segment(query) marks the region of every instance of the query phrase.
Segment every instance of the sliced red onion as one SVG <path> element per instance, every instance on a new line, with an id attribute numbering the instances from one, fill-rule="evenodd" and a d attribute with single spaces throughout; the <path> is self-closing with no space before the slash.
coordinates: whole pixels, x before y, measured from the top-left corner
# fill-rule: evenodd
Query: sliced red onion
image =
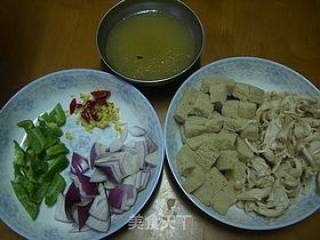
<path id="1" fill-rule="evenodd" d="M 111 208 L 121 210 L 122 203 L 125 196 L 125 193 L 123 187 L 122 189 L 120 185 L 115 188 L 110 190 L 109 195 L 109 203 Z"/>
<path id="2" fill-rule="evenodd" d="M 70 233 L 86 232 L 90 230 L 92 229 L 87 226 L 86 225 L 84 226 L 79 230 L 79 225 L 75 223 L 72 224 L 72 230 L 71 228 Z"/>
<path id="3" fill-rule="evenodd" d="M 124 142 L 119 138 L 115 139 L 112 143 L 111 141 L 110 148 L 110 152 L 116 152 L 120 151 L 122 147 L 124 144 Z"/>
<path id="4" fill-rule="evenodd" d="M 94 169 L 89 168 L 88 170 L 82 173 L 82 175 L 86 176 L 90 178 L 91 178 L 92 174 L 94 173 Z"/>
<path id="5" fill-rule="evenodd" d="M 85 205 L 82 205 L 84 206 L 78 204 L 77 206 L 78 210 L 77 213 L 78 211 L 78 220 L 79 230 L 84 226 L 89 216 L 89 209 L 91 208 L 92 204 L 93 201 L 91 201 Z"/>
<path id="6" fill-rule="evenodd" d="M 115 160 L 111 160 L 113 161 L 108 161 L 99 163 L 99 166 L 96 167 L 103 172 L 107 177 L 109 181 L 114 181 L 112 182 L 120 183 L 122 179 L 124 176 L 121 171 L 120 169 L 120 165 L 119 161 Z"/>
<path id="7" fill-rule="evenodd" d="M 109 161 L 121 161 L 125 154 L 125 152 L 112 152 L 114 153 L 109 153 L 108 156 L 103 157 L 96 160 L 95 165 L 96 166 L 103 166 L 103 164 Z"/>
<path id="8" fill-rule="evenodd" d="M 66 194 L 65 199 L 65 210 L 66 216 L 70 221 L 72 218 L 72 206 L 76 203 L 80 202 L 81 201 L 80 194 L 79 190 L 73 182 L 69 187 Z"/>
<path id="9" fill-rule="evenodd" d="M 135 149 L 135 142 L 137 142 L 132 140 L 130 141 L 129 141 L 123 145 L 122 150 L 123 151 L 131 150 Z"/>
<path id="10" fill-rule="evenodd" d="M 111 208 L 111 212 L 114 214 L 120 214 L 124 212 L 124 210 L 123 209 Z"/>
<path id="11" fill-rule="evenodd" d="M 151 175 L 151 171 L 150 169 L 146 169 L 142 171 L 142 176 L 144 176 L 140 179 L 141 181 L 141 188 L 139 189 L 144 190 L 146 188 L 150 180 Z"/>
<path id="12" fill-rule="evenodd" d="M 94 166 L 95 161 L 103 155 L 108 151 L 109 151 L 109 147 L 106 145 L 99 143 L 94 143 L 91 149 L 90 154 L 90 167 L 93 168 Z"/>
<path id="13" fill-rule="evenodd" d="M 73 204 L 71 208 L 71 218 L 78 227 L 78 231 L 82 229 L 84 226 L 89 216 L 89 210 L 93 201 L 91 200 L 86 199 L 86 200 L 78 202 Z"/>
<path id="14" fill-rule="evenodd" d="M 115 188 L 109 191 L 109 202 L 113 212 L 115 213 L 119 213 L 123 211 L 123 210 L 127 210 L 135 203 L 137 195 L 137 192 L 135 186 L 130 184 L 123 184 L 119 185 Z"/>
<path id="15" fill-rule="evenodd" d="M 142 174 L 142 170 L 138 172 L 134 175 L 136 176 L 135 181 L 135 186 L 138 191 L 142 190 L 141 189 L 141 184 L 142 186 L 141 181 L 142 176 L 143 178 Z"/>
<path id="16" fill-rule="evenodd" d="M 139 141 L 135 142 L 135 148 L 140 160 L 141 160 L 141 164 L 142 162 L 142 165 L 145 160 L 146 153 L 146 149 L 144 141 Z"/>
<path id="17" fill-rule="evenodd" d="M 141 127 L 137 126 L 133 126 L 129 128 L 129 132 L 132 136 L 136 137 L 140 137 L 145 135 L 146 134 L 146 130 Z"/>
<path id="18" fill-rule="evenodd" d="M 145 138 L 146 150 L 147 150 L 146 154 L 149 154 L 154 152 L 158 150 L 158 145 L 154 142 L 150 136 L 146 135 Z"/>
<path id="19" fill-rule="evenodd" d="M 124 184 L 127 184 L 136 185 L 137 174 L 138 174 L 137 172 L 136 174 L 132 174 L 132 175 L 126 177 L 123 181 Z"/>
<path id="20" fill-rule="evenodd" d="M 78 207 L 75 205 L 73 205 L 71 209 L 72 216 L 72 220 L 78 225 L 79 229 L 81 229 L 79 226 L 79 218 Z"/>
<path id="21" fill-rule="evenodd" d="M 92 173 L 90 178 L 90 182 L 96 182 L 94 183 L 102 182 L 106 181 L 108 179 L 106 175 L 107 174 L 102 173 L 104 172 L 96 168 L 95 167 Z"/>
<path id="22" fill-rule="evenodd" d="M 70 175 L 76 187 L 79 189 L 80 195 L 86 198 L 94 198 L 97 193 L 98 193 L 97 189 L 97 185 L 96 183 L 92 183 L 90 182 L 90 178 L 81 174 L 73 174 L 71 173 Z"/>
<path id="23" fill-rule="evenodd" d="M 158 160 L 158 153 L 157 151 L 152 153 L 151 153 L 146 156 L 144 160 L 145 160 L 146 165 L 152 167 L 152 168 L 156 167 L 158 163 L 157 164 Z"/>
<path id="24" fill-rule="evenodd" d="M 71 172 L 77 174 L 82 173 L 88 170 L 89 169 L 88 160 L 82 156 L 75 152 L 74 152 L 72 156 L 71 165 Z"/>
<path id="25" fill-rule="evenodd" d="M 108 190 L 109 190 L 114 188 L 118 185 L 113 182 L 109 181 L 105 181 L 103 184 L 105 189 Z"/>
<path id="26" fill-rule="evenodd" d="M 135 151 L 128 151 L 124 153 L 126 154 L 120 163 L 120 165 L 121 169 L 124 176 L 128 176 L 133 174 L 139 171 L 139 169 L 143 167 L 143 162 L 139 157 L 138 153 Z"/>
<path id="27" fill-rule="evenodd" d="M 91 203 L 92 203 L 92 198 L 89 198 L 81 197 L 81 201 L 75 204 L 77 206 L 78 206 L 82 207 L 87 205 Z"/>
<path id="28" fill-rule="evenodd" d="M 127 210 L 135 203 L 137 195 L 137 191 L 134 185 L 128 184 L 122 184 L 121 187 L 123 188 L 126 195 L 125 196 L 125 202 L 122 204 L 127 207 Z"/>
<path id="29" fill-rule="evenodd" d="M 116 152 L 120 151 L 123 146 L 125 141 L 126 141 L 128 134 L 128 129 L 127 124 L 125 124 L 120 135 L 120 138 L 115 139 L 110 145 L 110 152 Z"/>
<path id="30" fill-rule="evenodd" d="M 89 211 L 90 215 L 97 219 L 101 221 L 108 221 L 110 217 L 110 212 L 107 198 L 106 197 L 105 193 L 97 195 L 93 202 Z"/>
<path id="31" fill-rule="evenodd" d="M 66 223 L 68 223 L 73 222 L 67 217 L 65 209 L 65 197 L 61 194 L 59 194 L 58 197 L 56 205 L 55 215 L 55 219 L 58 221 Z"/>
<path id="32" fill-rule="evenodd" d="M 105 189 L 103 183 L 99 183 L 98 186 L 98 191 L 99 195 L 105 195 Z"/>
<path id="33" fill-rule="evenodd" d="M 142 170 L 137 173 L 136 183 L 136 187 L 138 191 L 140 191 L 144 190 L 147 186 L 150 180 L 151 174 L 151 172 L 149 168 Z"/>
<path id="34" fill-rule="evenodd" d="M 87 219 L 86 225 L 92 229 L 93 229 L 100 232 L 107 232 L 109 230 L 110 226 L 110 219 L 107 221 L 102 221 L 92 216 L 89 216 L 88 221 Z"/>
<path id="35" fill-rule="evenodd" d="M 112 142 L 109 148 L 105 145 L 96 142 L 92 147 L 90 154 L 90 170 L 88 165 L 88 161 L 77 153 L 73 154 L 71 169 L 71 176 L 73 183 L 69 186 L 64 203 L 61 203 L 65 210 L 65 216 L 59 218 L 68 221 L 73 220 L 79 228 L 84 228 L 88 227 L 98 231 L 104 232 L 109 230 L 111 213 L 120 214 L 130 209 L 135 204 L 137 197 L 137 192 L 146 188 L 150 180 L 151 175 L 151 171 L 150 167 L 156 167 L 158 145 L 146 134 L 146 130 L 137 126 L 128 129 L 127 125 L 125 125 L 119 139 Z M 133 137 L 140 137 L 140 141 L 132 141 L 125 144 L 129 131 Z"/>

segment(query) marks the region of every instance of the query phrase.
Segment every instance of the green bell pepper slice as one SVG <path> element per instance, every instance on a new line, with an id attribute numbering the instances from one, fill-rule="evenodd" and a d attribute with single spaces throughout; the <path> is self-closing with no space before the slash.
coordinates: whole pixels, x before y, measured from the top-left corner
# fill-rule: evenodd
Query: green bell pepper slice
<path id="1" fill-rule="evenodd" d="M 59 174 L 57 174 L 53 179 L 51 183 L 48 188 L 48 190 L 45 197 L 45 204 L 50 207 L 51 207 L 56 203 L 59 193 L 63 192 L 66 186 L 66 183 L 63 177 Z"/>

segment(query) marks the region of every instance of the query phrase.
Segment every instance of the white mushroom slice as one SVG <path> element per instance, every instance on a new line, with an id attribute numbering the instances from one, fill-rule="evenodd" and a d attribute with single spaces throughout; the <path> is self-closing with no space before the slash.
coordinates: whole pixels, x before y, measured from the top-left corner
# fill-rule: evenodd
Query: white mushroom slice
<path id="1" fill-rule="evenodd" d="M 238 194 L 237 197 L 238 200 L 245 200 L 252 201 L 259 200 L 259 201 L 266 197 L 270 194 L 272 189 L 271 187 L 268 187 L 263 189 L 255 188 L 251 189 L 245 192 Z"/>
<path id="2" fill-rule="evenodd" d="M 277 135 L 277 139 L 281 141 L 287 141 L 289 134 L 289 132 L 294 125 L 294 122 L 293 121 L 283 127 L 278 133 Z"/>
<path id="3" fill-rule="evenodd" d="M 313 157 L 308 150 L 304 147 L 302 149 L 302 153 L 303 153 L 305 158 L 313 168 L 316 168 L 316 164 L 313 158 Z"/>
<path id="4" fill-rule="evenodd" d="M 292 176 L 288 174 L 285 174 L 285 176 L 281 181 L 283 185 L 289 188 L 293 188 L 299 185 L 300 184 L 300 180 L 299 179 Z"/>
<path id="5" fill-rule="evenodd" d="M 295 137 L 299 139 L 309 136 L 311 133 L 311 128 L 309 124 L 305 121 L 302 121 L 302 120 L 298 122 L 295 122 L 294 129 L 294 133 Z"/>
<path id="6" fill-rule="evenodd" d="M 250 212 L 254 211 L 256 204 L 255 206 L 255 202 L 251 201 L 247 201 L 249 202 L 245 202 L 244 205 L 244 209 L 246 212 Z"/>
<path id="7" fill-rule="evenodd" d="M 272 191 L 270 194 L 269 198 L 266 200 L 273 203 L 275 205 L 273 206 L 279 207 L 283 206 L 283 208 L 287 208 L 289 204 L 288 201 L 288 197 L 286 193 L 285 188 L 281 185 L 279 181 L 276 181 L 273 186 Z"/>
<path id="8" fill-rule="evenodd" d="M 251 164 L 252 164 L 253 169 L 255 169 L 256 173 L 257 176 L 260 177 L 266 176 L 271 174 L 271 170 L 269 166 L 266 163 L 264 159 L 260 157 L 256 157 L 256 158 L 252 160 Z"/>
<path id="9" fill-rule="evenodd" d="M 270 123 L 265 133 L 264 142 L 263 140 L 263 145 L 269 146 L 274 142 L 275 142 L 277 135 L 279 132 L 281 128 L 281 126 L 278 119 L 273 119 Z"/>
<path id="10" fill-rule="evenodd" d="M 295 167 L 289 170 L 289 174 L 294 177 L 298 178 L 302 175 L 303 169 L 301 161 L 300 162 L 297 158 L 293 158 L 293 161 L 295 165 Z"/>
<path id="11" fill-rule="evenodd" d="M 255 211 L 259 214 L 267 217 L 277 217 L 283 214 L 286 209 L 287 208 L 273 208 L 275 209 L 261 208 L 257 207 L 253 210 Z"/>
<path id="12" fill-rule="evenodd" d="M 313 156 L 318 155 L 319 152 L 320 154 L 320 140 L 317 141 L 316 139 L 315 141 L 312 141 L 309 145 L 308 151 L 309 149 L 309 151 Z"/>

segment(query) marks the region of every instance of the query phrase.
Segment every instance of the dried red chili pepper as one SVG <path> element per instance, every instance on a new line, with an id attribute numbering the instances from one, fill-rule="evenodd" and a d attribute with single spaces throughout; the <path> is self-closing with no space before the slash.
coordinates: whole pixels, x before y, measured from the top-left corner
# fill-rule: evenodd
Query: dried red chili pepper
<path id="1" fill-rule="evenodd" d="M 76 98 L 73 98 L 71 102 L 70 103 L 69 108 L 70 114 L 73 114 L 74 113 L 77 106 L 77 103 Z"/>
<path id="2" fill-rule="evenodd" d="M 101 101 L 105 101 L 111 94 L 111 92 L 107 90 L 97 90 L 99 91 L 95 91 L 91 92 L 92 96 L 96 99 L 94 100 Z"/>
<path id="3" fill-rule="evenodd" d="M 83 110 L 81 113 L 81 117 L 87 122 L 91 121 L 90 120 L 90 115 L 87 110 Z"/>

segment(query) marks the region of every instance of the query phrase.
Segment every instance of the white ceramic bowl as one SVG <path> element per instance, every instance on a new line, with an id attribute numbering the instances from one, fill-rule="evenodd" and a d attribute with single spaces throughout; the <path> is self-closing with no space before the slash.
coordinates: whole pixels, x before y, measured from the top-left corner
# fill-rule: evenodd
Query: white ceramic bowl
<path id="1" fill-rule="evenodd" d="M 28 239 L 55 240 L 91 240 L 104 238 L 123 227 L 141 210 L 153 193 L 161 174 L 164 158 L 164 150 L 161 125 L 157 115 L 150 103 L 140 92 L 131 85 L 105 72 L 85 69 L 73 69 L 49 74 L 27 85 L 14 96 L 9 101 L 0 112 L 0 193 L 0 218 L 16 232 Z M 112 215 L 110 229 L 106 234 L 93 231 L 74 233 L 70 233 L 72 225 L 54 221 L 54 215 L 55 207 L 49 208 L 42 204 L 38 218 L 33 222 L 16 198 L 10 183 L 13 178 L 13 140 L 22 141 L 24 132 L 16 126 L 16 122 L 26 119 L 35 119 L 40 113 L 51 110 L 59 102 L 67 109 L 72 96 L 77 97 L 82 93 L 91 91 L 97 88 L 105 88 L 111 90 L 111 99 L 120 109 L 120 119 L 131 125 L 139 125 L 144 127 L 159 147 L 157 167 L 153 168 L 150 181 L 146 189 L 139 193 L 136 202 L 131 209 L 119 215 Z M 87 132 L 80 126 L 76 124 L 75 117 L 69 117 L 63 131 L 71 131 L 74 136 L 74 141 L 63 140 L 71 152 L 76 151 L 87 158 L 91 147 L 95 141 L 104 142 L 109 142 L 117 136 L 111 128 L 101 129 L 94 129 L 92 134 Z M 67 168 L 63 173 L 67 182 L 71 182 Z"/>

